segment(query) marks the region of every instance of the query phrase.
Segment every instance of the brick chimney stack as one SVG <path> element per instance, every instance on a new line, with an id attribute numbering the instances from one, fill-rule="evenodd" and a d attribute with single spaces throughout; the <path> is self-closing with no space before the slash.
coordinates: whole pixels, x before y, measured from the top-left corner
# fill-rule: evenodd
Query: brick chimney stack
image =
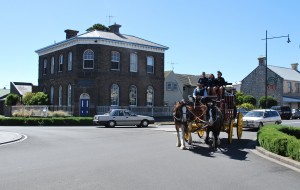
<path id="1" fill-rule="evenodd" d="M 264 57 L 258 57 L 259 62 L 259 66 L 265 66 L 266 64 L 265 65 L 266 58 Z"/>
<path id="2" fill-rule="evenodd" d="M 119 34 L 120 32 L 119 31 L 119 27 L 120 29 L 121 25 L 115 23 L 114 25 L 109 26 L 111 32 Z"/>
<path id="3" fill-rule="evenodd" d="M 68 30 L 63 31 L 66 33 L 66 39 L 69 39 L 73 37 L 77 36 L 77 35 L 79 31 L 67 29 Z"/>
<path id="4" fill-rule="evenodd" d="M 294 64 L 291 64 L 291 68 L 294 70 L 298 71 L 298 65 L 300 64 L 296 63 L 292 63 Z"/>

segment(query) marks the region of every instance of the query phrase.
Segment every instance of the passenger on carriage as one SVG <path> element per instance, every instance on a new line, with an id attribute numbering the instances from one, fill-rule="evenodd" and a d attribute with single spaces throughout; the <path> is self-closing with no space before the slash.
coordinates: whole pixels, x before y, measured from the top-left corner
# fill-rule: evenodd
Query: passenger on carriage
<path id="1" fill-rule="evenodd" d="M 203 88 L 207 89 L 208 85 L 207 86 L 208 80 L 207 76 L 206 78 L 206 73 L 204 72 L 202 72 L 202 76 L 203 77 L 199 78 L 198 83 L 200 83 L 201 84 Z"/>
<path id="2" fill-rule="evenodd" d="M 224 78 L 222 77 L 222 73 L 219 71 L 217 71 L 217 77 L 215 81 L 215 85 L 217 86 L 214 87 L 214 91 L 217 92 L 218 97 L 221 99 L 223 97 L 224 87 L 226 83 Z"/>
<path id="3" fill-rule="evenodd" d="M 215 80 L 216 80 L 214 76 L 214 74 L 210 74 L 207 82 L 207 91 L 208 95 L 214 95 L 214 96 L 216 95 L 216 91 L 214 91 L 214 87 L 216 82 Z"/>

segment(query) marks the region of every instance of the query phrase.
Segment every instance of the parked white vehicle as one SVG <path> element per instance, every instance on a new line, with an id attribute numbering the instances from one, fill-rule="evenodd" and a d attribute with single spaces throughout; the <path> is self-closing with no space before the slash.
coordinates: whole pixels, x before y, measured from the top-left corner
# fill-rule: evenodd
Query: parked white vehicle
<path id="1" fill-rule="evenodd" d="M 102 115 L 95 115 L 94 118 L 93 123 L 98 125 L 102 125 L 107 127 L 124 126 L 135 125 L 138 127 L 148 127 L 149 124 L 154 124 L 154 118 L 149 116 L 137 115 L 131 111 L 127 109 L 113 109 L 109 111 L 109 112 Z"/>
<path id="2" fill-rule="evenodd" d="M 281 124 L 282 121 L 280 116 L 278 112 L 274 110 L 268 109 L 256 109 L 258 110 L 253 110 L 248 112 L 243 118 L 243 128 L 256 128 L 258 129 L 268 124 Z"/>

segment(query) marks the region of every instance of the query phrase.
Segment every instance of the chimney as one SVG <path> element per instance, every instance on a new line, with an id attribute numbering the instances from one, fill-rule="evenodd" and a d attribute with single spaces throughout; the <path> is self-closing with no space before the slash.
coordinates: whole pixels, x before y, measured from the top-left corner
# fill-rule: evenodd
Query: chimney
<path id="1" fill-rule="evenodd" d="M 259 66 L 265 66 L 266 64 L 265 65 L 266 58 L 264 57 L 258 57 L 259 62 Z"/>
<path id="2" fill-rule="evenodd" d="M 66 33 L 66 39 L 69 39 L 73 37 L 77 36 L 77 35 L 79 31 L 67 29 L 68 30 L 63 31 Z"/>
<path id="3" fill-rule="evenodd" d="M 291 64 L 291 68 L 294 70 L 298 71 L 298 65 L 300 64 L 296 63 L 292 63 L 294 64 Z"/>
<path id="4" fill-rule="evenodd" d="M 115 23 L 114 25 L 109 26 L 111 32 L 119 34 L 120 32 L 119 31 L 119 27 L 120 29 L 121 25 Z"/>

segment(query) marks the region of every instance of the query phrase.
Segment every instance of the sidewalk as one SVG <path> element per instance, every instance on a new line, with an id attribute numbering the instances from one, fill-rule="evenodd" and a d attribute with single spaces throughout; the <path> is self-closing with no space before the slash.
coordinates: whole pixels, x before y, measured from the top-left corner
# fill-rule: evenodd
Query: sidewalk
<path id="1" fill-rule="evenodd" d="M 1 145 L 17 141 L 23 138 L 23 135 L 17 133 L 9 132 L 0 131 L 0 145 Z"/>

